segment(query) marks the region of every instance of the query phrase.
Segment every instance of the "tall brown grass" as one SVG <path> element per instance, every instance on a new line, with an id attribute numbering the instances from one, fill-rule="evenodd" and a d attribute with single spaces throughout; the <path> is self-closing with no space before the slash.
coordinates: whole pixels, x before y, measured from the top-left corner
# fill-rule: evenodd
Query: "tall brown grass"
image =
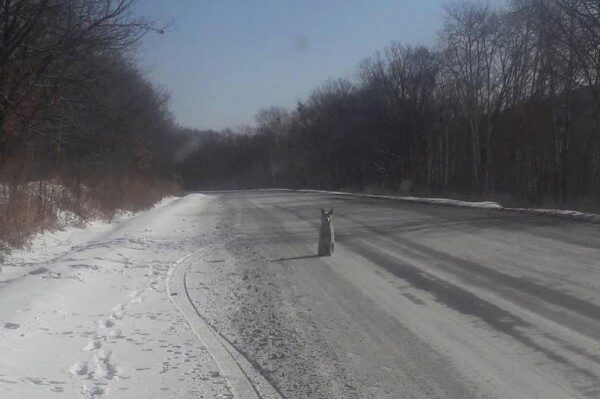
<path id="1" fill-rule="evenodd" d="M 117 177 L 112 176 L 106 178 L 100 179 L 90 186 L 87 195 L 104 217 L 111 218 L 117 210 L 122 210 L 135 211 L 148 208 L 158 201 L 166 196 L 173 195 L 178 195 L 182 192 L 177 184 L 167 181 L 154 178 L 144 177 L 131 177 L 133 176 Z"/>
<path id="2" fill-rule="evenodd" d="M 118 210 L 137 211 L 150 207 L 165 196 L 178 195 L 182 192 L 177 185 L 171 182 L 147 177 L 126 176 L 120 177 L 113 176 L 99 179 L 94 182 L 75 189 L 56 180 L 31 182 L 14 185 L 0 185 L 0 257 L 12 248 L 19 248 L 25 246 L 34 234 L 47 230 L 59 229 L 67 225 L 82 224 L 91 219 L 103 219 L 110 220 Z"/>

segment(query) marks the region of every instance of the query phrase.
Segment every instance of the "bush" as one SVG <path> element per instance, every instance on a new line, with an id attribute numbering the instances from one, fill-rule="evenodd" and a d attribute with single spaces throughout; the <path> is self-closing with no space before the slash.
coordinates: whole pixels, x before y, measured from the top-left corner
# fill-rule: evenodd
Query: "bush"
<path id="1" fill-rule="evenodd" d="M 137 211 L 150 207 L 165 196 L 180 194 L 181 190 L 174 183 L 154 178 L 125 176 L 121 177 L 111 176 L 97 180 L 93 185 L 74 190 L 56 181 L 39 181 L 11 186 L 0 185 L 0 256 L 11 248 L 23 247 L 34 234 L 47 230 L 59 229 L 72 225 L 83 225 L 87 220 L 101 218 L 110 220 L 117 210 Z"/>

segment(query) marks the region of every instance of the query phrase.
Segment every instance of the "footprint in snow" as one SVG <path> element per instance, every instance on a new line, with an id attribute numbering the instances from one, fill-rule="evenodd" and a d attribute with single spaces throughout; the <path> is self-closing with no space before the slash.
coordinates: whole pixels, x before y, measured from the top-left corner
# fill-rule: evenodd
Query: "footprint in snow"
<path id="1" fill-rule="evenodd" d="M 143 299 L 140 294 L 139 291 L 135 290 L 129 293 L 129 295 L 132 303 L 140 303 L 144 300 Z"/>
<path id="2" fill-rule="evenodd" d="M 109 337 L 114 338 L 123 338 L 123 334 L 121 330 L 119 329 L 113 329 L 115 330 L 111 330 L 109 334 Z"/>
<path id="3" fill-rule="evenodd" d="M 112 354 L 112 351 L 108 349 L 101 349 L 94 357 L 95 361 L 99 361 L 105 363 L 107 363 L 109 359 Z"/>
<path id="4" fill-rule="evenodd" d="M 111 380 L 115 377 L 121 376 L 122 372 L 122 366 L 116 367 L 109 362 L 111 355 L 111 350 L 103 349 L 96 354 L 93 359 L 94 363 L 96 367 L 93 373 L 93 377 L 97 379 Z"/>
<path id="5" fill-rule="evenodd" d="M 88 344 L 82 349 L 85 351 L 91 351 L 96 349 L 100 349 L 102 346 L 102 345 L 101 341 L 97 340 L 92 340 L 88 342 Z"/>
<path id="6" fill-rule="evenodd" d="M 124 312 L 121 310 L 114 310 L 111 315 L 111 316 L 113 319 L 117 319 L 119 320 L 123 318 L 124 316 Z"/>
<path id="7" fill-rule="evenodd" d="M 108 319 L 102 319 L 98 320 L 98 326 L 101 328 L 108 328 L 114 326 L 114 322 Z"/>
<path id="8" fill-rule="evenodd" d="M 74 364 L 73 364 L 70 369 L 71 374 L 75 376 L 83 376 L 88 374 L 88 363 L 86 362 L 78 362 Z"/>
<path id="9" fill-rule="evenodd" d="M 91 382 L 88 382 L 83 385 L 81 393 L 85 399 L 93 399 L 97 397 L 103 395 L 104 391 L 101 387 L 96 384 Z"/>

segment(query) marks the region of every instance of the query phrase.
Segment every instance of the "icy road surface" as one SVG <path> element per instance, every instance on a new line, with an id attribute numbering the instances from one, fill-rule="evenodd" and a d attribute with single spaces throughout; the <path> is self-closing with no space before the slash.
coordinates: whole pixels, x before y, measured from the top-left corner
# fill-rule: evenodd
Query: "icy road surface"
<path id="1" fill-rule="evenodd" d="M 535 215 L 323 193 L 275 190 L 197 194 L 167 201 L 149 212 L 69 238 L 73 245 L 61 256 L 58 238 L 54 250 L 34 245 L 35 256 L 6 262 L 0 275 L 0 397 L 40 398 L 202 398 L 489 398 L 600 398 L 600 226 Z M 319 208 L 333 206 L 337 248 L 333 257 L 316 257 Z M 52 260 L 39 255 L 52 251 Z"/>

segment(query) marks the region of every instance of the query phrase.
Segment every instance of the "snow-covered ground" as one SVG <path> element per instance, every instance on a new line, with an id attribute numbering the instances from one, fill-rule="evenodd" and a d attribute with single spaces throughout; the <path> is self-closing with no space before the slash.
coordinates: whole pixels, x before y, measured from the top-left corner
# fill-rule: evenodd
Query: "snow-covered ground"
<path id="1" fill-rule="evenodd" d="M 93 222 L 80 229 L 73 228 L 37 235 L 27 250 L 13 252 L 0 266 L 0 398 L 220 398 L 345 397 L 544 398 L 594 397 L 599 391 L 597 336 L 599 307 L 597 269 L 598 225 L 499 213 L 495 203 L 463 203 L 445 199 L 399 198 L 412 202 L 398 207 L 391 201 L 356 199 L 345 193 L 271 191 L 209 196 L 198 194 L 166 199 L 152 209 L 138 214 L 120 214 L 110 223 Z M 314 255 L 318 222 L 318 208 L 335 207 L 337 248 L 334 257 L 319 258 Z M 413 202 L 430 202 L 437 206 L 421 206 Z"/>
<path id="2" fill-rule="evenodd" d="M 169 269 L 176 261 L 203 244 L 203 237 L 212 229 L 199 214 L 208 197 L 199 194 L 166 199 L 149 211 L 134 215 L 122 215 L 111 223 L 94 222 L 82 229 L 71 228 L 57 232 L 48 232 L 35 237 L 29 250 L 13 252 L 1 265 L 0 288 L 0 398 L 34 398 L 54 397 L 83 398 L 109 397 L 114 398 L 206 398 L 231 396 L 227 382 L 210 356 L 191 330 L 186 320 L 172 304 L 165 283 Z"/>

